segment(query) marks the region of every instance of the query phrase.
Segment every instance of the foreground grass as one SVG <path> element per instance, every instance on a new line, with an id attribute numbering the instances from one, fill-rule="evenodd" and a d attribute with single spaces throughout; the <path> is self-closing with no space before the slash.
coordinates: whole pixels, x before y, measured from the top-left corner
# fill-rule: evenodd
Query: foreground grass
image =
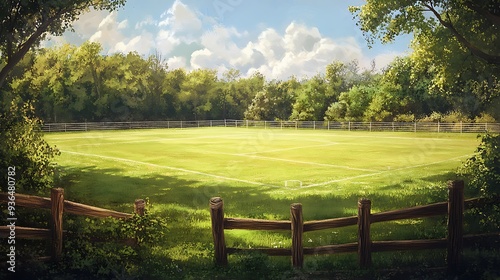
<path id="1" fill-rule="evenodd" d="M 160 278 L 235 278 L 317 278 L 321 275 L 331 276 L 336 271 L 355 270 L 341 277 L 352 278 L 374 276 L 374 271 L 357 271 L 357 257 L 353 254 L 322 256 L 306 256 L 304 270 L 296 271 L 290 268 L 290 260 L 286 257 L 269 257 L 255 254 L 230 256 L 228 268 L 214 268 L 213 263 L 213 248 L 207 200 L 216 195 L 224 198 L 225 216 L 288 220 L 290 203 L 303 203 L 304 221 L 356 215 L 357 201 L 361 196 L 372 199 L 372 212 L 376 212 L 403 208 L 446 200 L 446 181 L 455 177 L 453 172 L 467 156 L 473 152 L 478 143 L 474 135 L 407 133 L 328 132 L 310 131 L 242 129 L 225 128 L 221 129 L 150 130 L 47 134 L 47 140 L 62 150 L 62 154 L 57 160 L 60 167 L 60 181 L 57 187 L 65 187 L 66 199 L 131 213 L 135 198 L 149 198 L 152 204 L 150 211 L 168 222 L 168 233 L 149 253 L 148 257 L 139 264 L 151 275 Z M 445 234 L 445 219 L 440 217 L 373 224 L 372 229 L 372 240 L 442 238 Z M 226 246 L 243 248 L 270 247 L 290 248 L 290 232 L 248 231 L 226 231 Z M 433 250 L 426 252 L 382 253 L 373 255 L 375 269 L 413 265 L 417 263 L 423 268 L 445 266 L 444 251 Z M 355 227 L 311 232 L 304 235 L 304 245 L 308 247 L 357 241 Z M 284 180 L 302 180 L 303 187 L 293 186 L 284 189 Z M 474 226 L 469 226 L 465 231 L 474 232 Z"/>

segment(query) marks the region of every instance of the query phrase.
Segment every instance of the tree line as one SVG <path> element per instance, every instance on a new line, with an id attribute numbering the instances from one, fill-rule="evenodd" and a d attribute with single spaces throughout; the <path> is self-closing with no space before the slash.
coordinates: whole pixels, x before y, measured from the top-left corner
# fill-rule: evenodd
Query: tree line
<path id="1" fill-rule="evenodd" d="M 23 100 L 32 102 L 36 116 L 46 122 L 123 121 L 160 120 L 246 119 L 253 120 L 319 120 L 342 121 L 413 121 L 418 119 L 433 120 L 469 121 L 475 119 L 489 121 L 499 120 L 498 109 L 494 105 L 498 98 L 498 89 L 492 89 L 489 102 L 485 100 L 484 89 L 493 84 L 497 87 L 496 77 L 471 77 L 460 85 L 439 85 L 433 72 L 432 64 L 422 66 L 416 55 L 397 58 L 380 73 L 370 69 L 360 69 L 356 61 L 345 63 L 333 60 L 322 73 L 300 80 L 293 76 L 286 80 L 268 80 L 258 72 L 244 78 L 238 70 L 232 69 L 220 74 L 210 69 L 198 69 L 188 72 L 183 69 L 170 70 L 159 52 L 146 57 L 135 52 L 102 55 L 102 46 L 97 43 L 87 42 L 80 46 L 64 45 L 31 52 L 15 68 L 11 85 L 10 98 L 21 96 Z"/>

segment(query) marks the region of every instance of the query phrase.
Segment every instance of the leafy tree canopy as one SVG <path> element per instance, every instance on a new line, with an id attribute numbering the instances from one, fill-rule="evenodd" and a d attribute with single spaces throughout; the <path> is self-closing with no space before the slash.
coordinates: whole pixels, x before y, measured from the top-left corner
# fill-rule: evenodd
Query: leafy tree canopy
<path id="1" fill-rule="evenodd" d="M 38 45 L 48 34 L 55 35 L 60 35 L 66 30 L 71 27 L 71 23 L 76 20 L 83 13 L 88 11 L 92 7 L 98 10 L 105 10 L 112 11 L 124 5 L 125 0 L 16 0 L 11 1 L 0 1 L 0 19 L 2 28 L 0 30 L 0 51 L 2 54 L 0 61 L 1 68 L 0 73 L 0 87 L 2 87 L 6 80 L 9 73 L 31 48 Z"/>
<path id="2" fill-rule="evenodd" d="M 418 42 L 421 37 L 434 38 L 438 41 L 440 37 L 452 37 L 464 48 L 480 59 L 490 64 L 500 65 L 500 39 L 499 35 L 500 21 L 500 0 L 485 0 L 481 1 L 465 0 L 407 0 L 397 1 L 375 0 L 367 0 L 365 5 L 358 7 L 351 6 L 350 10 L 359 21 L 358 25 L 360 26 L 370 44 L 379 39 L 384 43 L 393 41 L 397 35 L 414 33 Z M 439 32 L 443 27 L 447 32 Z"/>

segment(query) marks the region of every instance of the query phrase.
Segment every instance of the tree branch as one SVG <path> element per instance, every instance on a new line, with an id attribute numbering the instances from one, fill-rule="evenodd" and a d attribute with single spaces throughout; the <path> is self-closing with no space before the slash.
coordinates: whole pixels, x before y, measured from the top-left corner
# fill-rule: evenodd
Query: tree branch
<path id="1" fill-rule="evenodd" d="M 425 4 L 425 6 L 431 10 L 431 11 L 442 25 L 451 31 L 455 38 L 465 47 L 470 50 L 472 54 L 482 59 L 490 64 L 500 65 L 500 55 L 492 55 L 485 52 L 481 50 L 470 42 L 462 35 L 459 33 L 451 22 L 452 21 L 445 21 L 441 16 L 431 5 Z"/>
<path id="2" fill-rule="evenodd" d="M 60 10 L 58 13 L 41 24 L 29 38 L 23 43 L 21 43 L 15 52 L 12 50 L 12 46 L 13 42 L 9 42 L 8 49 L 10 49 L 10 53 L 7 57 L 7 62 L 5 66 L 1 69 L 0 74 L 0 88 L 2 88 L 7 78 L 8 74 L 14 67 L 18 63 L 19 63 L 39 37 L 46 32 L 48 27 L 64 12 Z"/>
<path id="3" fill-rule="evenodd" d="M 477 12 L 482 15 L 486 18 L 489 19 L 492 23 L 497 25 L 500 26 L 500 16 L 496 15 L 492 13 L 486 9 L 482 8 L 474 2 L 472 1 L 465 1 L 465 5 L 470 9 Z"/>

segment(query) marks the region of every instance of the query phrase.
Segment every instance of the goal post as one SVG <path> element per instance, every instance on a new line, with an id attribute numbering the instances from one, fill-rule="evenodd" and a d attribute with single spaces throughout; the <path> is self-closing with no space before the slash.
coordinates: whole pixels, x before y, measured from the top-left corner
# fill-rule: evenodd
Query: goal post
<path id="1" fill-rule="evenodd" d="M 301 188 L 303 185 L 302 181 L 298 180 L 288 180 L 284 181 L 285 183 L 285 188 Z"/>

